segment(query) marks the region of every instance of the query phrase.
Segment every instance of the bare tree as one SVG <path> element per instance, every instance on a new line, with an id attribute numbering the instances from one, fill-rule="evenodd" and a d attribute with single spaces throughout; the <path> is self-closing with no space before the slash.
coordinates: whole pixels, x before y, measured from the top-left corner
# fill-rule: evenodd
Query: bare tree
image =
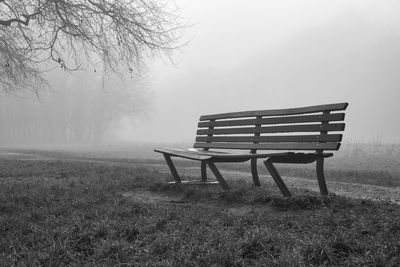
<path id="1" fill-rule="evenodd" d="M 179 38 L 183 27 L 179 25 L 179 19 L 173 10 L 168 7 L 167 3 L 159 0 L 19 0 L 0 0 L 0 90 L 7 92 L 24 89 L 31 89 L 36 90 L 46 82 L 41 72 L 55 63 L 65 70 L 74 70 L 86 67 L 90 64 L 96 64 L 96 61 L 102 61 L 102 67 L 108 71 L 116 71 L 123 62 L 127 71 L 132 72 L 138 69 L 144 57 L 162 53 L 169 55 L 170 51 L 176 46 L 176 42 Z"/>

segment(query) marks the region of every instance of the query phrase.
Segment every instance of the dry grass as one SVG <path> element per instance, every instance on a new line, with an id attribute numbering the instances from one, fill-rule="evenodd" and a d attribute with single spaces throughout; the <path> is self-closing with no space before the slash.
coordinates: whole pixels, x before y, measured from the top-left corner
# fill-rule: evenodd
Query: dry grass
<path id="1" fill-rule="evenodd" d="M 327 159 L 325 165 L 325 174 L 329 182 L 332 181 L 367 184 L 393 187 L 400 186 L 400 144 L 348 143 L 344 143 L 339 151 L 335 152 L 333 157 Z M 57 149 L 51 149 L 44 147 L 41 149 L 7 149 L 10 151 L 24 153 L 33 156 L 56 158 L 62 160 L 70 158 L 85 160 L 102 160 L 123 163 L 143 163 L 164 164 L 164 160 L 161 154 L 153 152 L 153 148 L 163 146 L 188 148 L 192 144 L 173 144 L 167 145 L 163 144 L 159 145 L 149 144 L 131 144 L 133 145 L 94 147 L 60 147 Z M 315 164 L 298 165 L 288 164 L 277 164 L 278 171 L 284 176 L 298 177 L 315 179 Z M 230 170 L 249 171 L 249 163 L 227 164 L 222 164 L 221 169 Z M 186 160 L 181 160 L 177 159 L 176 162 L 178 167 L 198 167 L 198 162 Z M 259 169 L 265 171 L 265 168 L 259 160 Z"/>
<path id="2" fill-rule="evenodd" d="M 218 188 L 167 187 L 164 182 L 167 177 L 149 168 L 134 168 L 96 163 L 60 160 L 40 161 L 0 160 L 0 265 L 42 265 L 46 266 L 67 265 L 202 266 L 318 266 L 322 265 L 377 266 L 400 266 L 400 208 L 394 204 L 336 197 L 322 198 L 312 193 L 299 190 L 294 198 L 283 198 L 275 191 L 266 187 L 255 190 L 243 181 L 235 181 L 231 192 L 221 193 Z M 142 195 L 150 191 L 149 195 L 164 196 L 149 202 L 143 198 L 128 197 L 138 191 Z"/>

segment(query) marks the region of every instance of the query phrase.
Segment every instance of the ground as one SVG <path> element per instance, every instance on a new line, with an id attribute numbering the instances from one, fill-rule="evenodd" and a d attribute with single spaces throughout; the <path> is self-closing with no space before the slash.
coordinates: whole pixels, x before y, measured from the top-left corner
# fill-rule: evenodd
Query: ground
<path id="1" fill-rule="evenodd" d="M 168 169 L 162 161 L 155 159 L 136 159 L 121 157 L 94 156 L 90 153 L 77 153 L 30 150 L 8 150 L 0 152 L 0 265 L 98 265 L 171 266 L 294 266 L 347 265 L 400 266 L 400 238 L 399 207 L 396 203 L 400 197 L 396 179 L 388 185 L 360 184 L 358 178 L 349 184 L 342 181 L 328 181 L 328 188 L 337 194 L 326 198 L 318 196 L 316 179 L 284 177 L 295 196 L 291 198 L 282 197 L 269 176 L 261 175 L 262 187 L 255 190 L 248 170 L 223 167 L 222 172 L 233 188 L 230 192 L 222 192 L 218 186 L 202 187 L 183 187 L 166 185 L 169 178 Z M 189 179 L 199 175 L 198 166 L 184 162 L 178 162 L 179 170 Z"/>

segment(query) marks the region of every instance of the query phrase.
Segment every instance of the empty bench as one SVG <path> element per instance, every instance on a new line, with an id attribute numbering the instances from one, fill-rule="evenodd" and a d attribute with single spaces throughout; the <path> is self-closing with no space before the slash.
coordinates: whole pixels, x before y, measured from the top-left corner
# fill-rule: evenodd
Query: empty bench
<path id="1" fill-rule="evenodd" d="M 198 125 L 196 140 L 192 149 L 157 148 L 153 151 L 162 153 L 176 183 L 190 184 L 191 183 L 200 184 L 215 183 L 207 180 L 207 166 L 209 167 L 223 189 L 228 190 L 229 186 L 214 163 L 223 162 L 243 162 L 250 161 L 252 177 L 255 186 L 260 186 L 256 160 L 262 158 L 267 169 L 284 196 L 291 196 L 290 192 L 275 167 L 273 163 L 281 163 L 304 164 L 316 162 L 316 171 L 320 192 L 324 195 L 328 194 L 324 173 L 324 159 L 334 155 L 325 151 L 339 150 L 343 135 L 339 133 L 345 129 L 345 113 L 348 103 L 329 104 L 297 108 L 235 112 L 207 115 L 201 116 Z M 178 157 L 193 160 L 200 161 L 201 171 L 201 181 L 182 181 L 172 161 L 171 157 Z M 249 150 L 244 152 L 240 150 Z"/>

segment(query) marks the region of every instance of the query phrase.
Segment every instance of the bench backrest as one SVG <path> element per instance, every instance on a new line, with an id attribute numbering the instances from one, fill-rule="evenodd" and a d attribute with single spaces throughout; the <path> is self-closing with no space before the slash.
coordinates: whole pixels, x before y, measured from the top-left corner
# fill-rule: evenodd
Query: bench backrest
<path id="1" fill-rule="evenodd" d="M 198 124 L 197 137 L 193 148 L 212 149 L 240 149 L 249 150 L 254 153 L 258 150 L 316 150 L 319 154 L 324 150 L 338 150 L 342 139 L 342 134 L 334 133 L 329 132 L 339 132 L 345 130 L 345 125 L 344 121 L 345 115 L 343 111 L 347 108 L 348 103 L 331 104 L 287 109 L 265 110 L 248 111 L 205 115 L 201 116 Z"/>

